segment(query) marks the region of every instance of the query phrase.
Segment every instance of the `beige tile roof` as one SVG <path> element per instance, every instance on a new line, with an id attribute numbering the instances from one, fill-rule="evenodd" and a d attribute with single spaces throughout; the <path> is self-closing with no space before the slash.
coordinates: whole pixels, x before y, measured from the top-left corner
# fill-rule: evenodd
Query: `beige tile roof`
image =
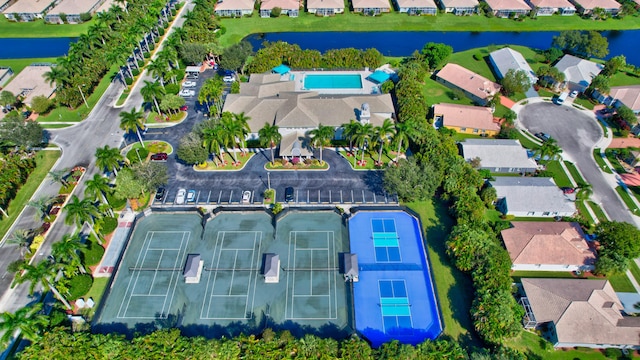
<path id="1" fill-rule="evenodd" d="M 354 9 L 367 8 L 379 8 L 383 9 L 385 8 L 390 9 L 390 4 L 388 0 L 352 0 L 352 4 Z"/>
<path id="2" fill-rule="evenodd" d="M 591 10 L 597 7 L 605 9 L 620 9 L 621 4 L 614 0 L 574 0 L 575 3 L 579 5 L 584 9 Z"/>
<path id="3" fill-rule="evenodd" d="M 396 0 L 397 3 L 399 7 L 404 8 L 438 8 L 433 0 Z"/>
<path id="4" fill-rule="evenodd" d="M 44 78 L 44 73 L 49 71 L 52 67 L 48 66 L 35 66 L 31 65 L 26 67 L 18 74 L 5 86 L 4 90 L 12 92 L 14 95 L 25 94 L 24 102 L 30 105 L 32 97 L 42 95 L 48 98 L 52 95 L 55 90 L 55 86 L 51 86 Z"/>
<path id="5" fill-rule="evenodd" d="M 313 156 L 313 151 L 310 146 L 309 141 L 309 137 L 305 134 L 299 131 L 295 131 L 290 133 L 283 135 L 281 141 L 279 145 L 279 156 L 301 156 L 305 157 L 309 156 Z M 293 154 L 294 147 L 299 150 L 299 154 Z"/>
<path id="6" fill-rule="evenodd" d="M 523 0 L 484 0 L 490 7 L 493 11 L 500 10 L 531 10 L 531 7 Z"/>
<path id="7" fill-rule="evenodd" d="M 218 2 L 215 6 L 215 11 L 226 10 L 253 10 L 255 1 L 253 0 L 224 0 Z"/>
<path id="8" fill-rule="evenodd" d="M 344 1 L 340 0 L 308 0 L 307 3 L 307 8 L 310 9 L 331 9 L 329 8 L 338 9 L 344 9 Z"/>
<path id="9" fill-rule="evenodd" d="M 434 116 L 442 116 L 443 124 L 444 126 L 448 126 L 470 128 L 494 131 L 500 131 L 500 126 L 498 123 L 494 122 L 493 115 L 490 108 L 477 106 L 473 106 L 453 104 L 436 104 L 434 107 Z"/>
<path id="10" fill-rule="evenodd" d="M 532 279 L 522 278 L 522 284 L 537 322 L 542 323 L 550 321 L 554 323 L 559 345 L 565 344 L 606 345 L 619 345 L 640 346 L 640 322 L 636 319 L 622 316 L 621 311 L 623 307 L 608 280 L 568 279 Z"/>
<path id="11" fill-rule="evenodd" d="M 47 15 L 54 15 L 62 13 L 69 14 L 67 15 L 86 13 L 90 12 L 93 7 L 99 4 L 103 0 L 63 0 L 49 11 L 48 10 Z"/>
<path id="12" fill-rule="evenodd" d="M 436 76 L 482 99 L 485 99 L 500 91 L 501 87 L 500 85 L 457 64 L 449 63 L 438 72 Z"/>
<path id="13" fill-rule="evenodd" d="M 441 0 L 441 3 L 447 8 L 470 8 L 475 7 L 479 4 L 477 0 Z"/>
<path id="14" fill-rule="evenodd" d="M 3 11 L 4 14 L 19 13 L 30 13 L 39 14 L 45 11 L 53 2 L 52 0 L 18 0 L 18 1 Z"/>
<path id="15" fill-rule="evenodd" d="M 594 265 L 596 256 L 594 251 L 590 248 L 578 223 L 556 222 L 512 222 L 512 227 L 501 232 L 503 241 L 513 263 L 521 265 L 530 264 L 557 265 L 574 265 L 578 266 L 589 265 Z"/>
<path id="16" fill-rule="evenodd" d="M 260 8 L 262 10 L 271 10 L 276 7 L 287 10 L 294 10 L 299 9 L 300 3 L 296 0 L 262 0 Z"/>
<path id="17" fill-rule="evenodd" d="M 635 111 L 640 111 L 640 85 L 636 85 L 632 86 L 628 86 L 612 87 L 610 90 L 609 95 L 613 98 L 617 99 L 621 102 L 626 106 Z"/>
<path id="18" fill-rule="evenodd" d="M 574 8 L 574 6 L 567 0 L 528 0 L 535 6 L 541 8 Z"/>

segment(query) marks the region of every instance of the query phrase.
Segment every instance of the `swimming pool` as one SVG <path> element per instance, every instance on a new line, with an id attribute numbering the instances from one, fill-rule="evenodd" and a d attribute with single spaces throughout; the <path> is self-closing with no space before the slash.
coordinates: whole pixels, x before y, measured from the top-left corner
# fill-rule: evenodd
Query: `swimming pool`
<path id="1" fill-rule="evenodd" d="M 413 217 L 402 211 L 393 211 L 373 212 L 364 211 L 356 213 L 349 221 L 350 252 L 358 254 L 359 266 L 359 281 L 354 284 L 355 328 L 377 348 L 386 342 L 396 339 L 403 343 L 415 345 L 427 339 L 436 339 L 443 329 L 439 313 L 429 267 L 418 221 Z"/>
<path id="2" fill-rule="evenodd" d="M 304 76 L 304 88 L 308 90 L 319 89 L 359 89 L 363 88 L 361 75 L 357 74 L 309 74 Z"/>

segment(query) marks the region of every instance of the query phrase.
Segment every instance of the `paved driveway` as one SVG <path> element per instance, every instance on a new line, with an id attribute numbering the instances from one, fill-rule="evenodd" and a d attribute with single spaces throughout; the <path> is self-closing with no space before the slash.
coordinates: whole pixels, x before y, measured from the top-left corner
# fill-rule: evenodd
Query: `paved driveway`
<path id="1" fill-rule="evenodd" d="M 592 199 L 597 203 L 601 203 L 603 207 L 612 220 L 628 222 L 632 224 L 636 222 L 624 203 L 620 200 L 612 186 L 615 182 L 611 175 L 602 173 L 592 157 L 592 148 L 603 136 L 602 128 L 597 123 L 593 114 L 578 110 L 567 104 L 560 106 L 546 102 L 539 102 L 524 106 L 519 112 L 519 122 L 532 133 L 541 132 L 547 133 L 557 140 L 559 145 L 563 148 L 565 157 L 573 160 L 584 176 L 586 181 L 592 185 L 593 191 Z"/>

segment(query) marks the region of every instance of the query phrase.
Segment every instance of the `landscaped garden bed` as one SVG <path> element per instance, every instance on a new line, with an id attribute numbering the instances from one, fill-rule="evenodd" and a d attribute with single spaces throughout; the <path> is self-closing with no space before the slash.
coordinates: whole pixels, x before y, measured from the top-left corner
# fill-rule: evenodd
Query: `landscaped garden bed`
<path id="1" fill-rule="evenodd" d="M 295 158 L 290 161 L 285 159 L 277 159 L 273 164 L 269 162 L 264 166 L 268 170 L 326 170 L 330 168 L 328 164 L 325 160 L 322 164 L 318 159 L 306 159 L 302 160 Z"/>
<path id="2" fill-rule="evenodd" d="M 194 165 L 194 169 L 198 171 L 206 171 L 229 170 L 239 170 L 243 168 L 246 163 L 255 154 L 246 152 L 248 153 L 236 153 L 235 160 L 229 153 L 224 153 L 222 157 L 222 162 L 218 157 L 215 161 L 209 160 L 202 164 Z"/>

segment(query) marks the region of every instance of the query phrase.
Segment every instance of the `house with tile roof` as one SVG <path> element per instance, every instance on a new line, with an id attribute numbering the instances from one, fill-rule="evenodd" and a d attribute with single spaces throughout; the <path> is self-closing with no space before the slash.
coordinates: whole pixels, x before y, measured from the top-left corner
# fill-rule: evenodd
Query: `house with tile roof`
<path id="1" fill-rule="evenodd" d="M 558 188 L 552 178 L 540 177 L 504 177 L 496 176 L 494 181 L 490 181 L 490 185 L 496 189 L 497 194 L 496 209 L 506 215 L 513 215 L 517 217 L 542 217 L 573 216 L 576 211 L 575 202 L 566 196 L 560 188 Z"/>
<path id="2" fill-rule="evenodd" d="M 252 15 L 254 8 L 255 0 L 219 0 L 216 4 L 214 10 L 215 15 L 223 17 L 241 17 L 245 15 Z"/>
<path id="3" fill-rule="evenodd" d="M 31 106 L 31 100 L 36 96 L 43 96 L 49 99 L 54 93 L 56 88 L 54 84 L 49 84 L 49 82 L 44 79 L 44 74 L 52 69 L 50 64 L 34 64 L 26 67 L 19 73 L 5 86 L 3 90 L 11 92 L 16 96 L 22 97 L 24 103 Z"/>
<path id="4" fill-rule="evenodd" d="M 488 170 L 494 173 L 518 173 L 523 174 L 536 172 L 537 167 L 537 163 L 532 159 L 528 157 L 527 150 L 522 147 L 519 140 L 503 139 L 468 139 L 460 143 L 463 158 L 467 161 L 471 161 L 475 159 L 480 159 L 480 163 L 479 168 Z"/>
<path id="5" fill-rule="evenodd" d="M 600 8 L 606 10 L 604 11 L 613 16 L 617 15 L 621 8 L 621 4 L 614 0 L 570 0 L 576 7 L 578 12 L 583 15 L 588 15 L 592 13 L 594 8 Z"/>
<path id="6" fill-rule="evenodd" d="M 50 10 L 49 10 L 45 16 L 45 22 L 57 24 L 60 24 L 64 23 L 61 14 L 65 15 L 67 23 L 78 23 L 82 22 L 81 18 L 81 14 L 85 13 L 90 14 L 94 14 L 105 1 L 105 0 L 63 0 L 58 3 Z"/>
<path id="7" fill-rule="evenodd" d="M 572 55 L 566 54 L 553 66 L 565 75 L 565 84 L 569 91 L 576 91 L 583 92 L 590 84 L 594 77 L 598 75 L 603 70 L 604 65 L 580 58 Z"/>
<path id="8" fill-rule="evenodd" d="M 352 5 L 354 13 L 361 13 L 365 15 L 374 16 L 379 15 L 382 13 L 387 13 L 391 11 L 391 6 L 388 0 L 351 0 Z"/>
<path id="9" fill-rule="evenodd" d="M 478 0 L 438 0 L 439 7 L 447 13 L 452 13 L 459 16 L 476 14 L 478 11 Z"/>
<path id="10" fill-rule="evenodd" d="M 395 0 L 396 5 L 398 12 L 402 13 L 406 13 L 410 15 L 437 15 L 437 7 L 434 0 Z"/>
<path id="11" fill-rule="evenodd" d="M 527 222 L 515 221 L 511 223 L 512 227 L 501 231 L 501 236 L 512 262 L 512 270 L 517 271 L 590 271 L 594 269 L 596 258 L 595 250 L 589 245 L 579 224 L 574 222 L 543 222 L 535 221 Z"/>
<path id="12" fill-rule="evenodd" d="M 307 0 L 307 11 L 312 14 L 315 14 L 319 16 L 332 16 L 336 14 L 340 14 L 344 13 L 344 7 L 345 9 L 344 1 L 340 0 Z"/>
<path id="13" fill-rule="evenodd" d="M 8 20 L 13 21 L 32 21 L 36 19 L 42 19 L 46 11 L 55 5 L 55 0 L 19 0 L 5 8 L 3 13 Z"/>
<path id="14" fill-rule="evenodd" d="M 520 71 L 524 71 L 529 78 L 532 84 L 536 83 L 538 79 L 535 73 L 523 56 L 519 52 L 508 47 L 504 47 L 504 48 L 491 52 L 489 56 L 489 59 L 498 78 L 502 79 L 509 70 Z"/>
<path id="15" fill-rule="evenodd" d="M 611 87 L 608 95 L 593 94 L 599 96 L 593 96 L 596 98 L 602 103 L 616 107 L 625 106 L 632 110 L 636 115 L 640 115 L 640 85 L 632 85 L 630 86 L 625 86 Z"/>
<path id="16" fill-rule="evenodd" d="M 6 84 L 13 75 L 14 74 L 13 70 L 9 67 L 0 67 L 0 88 Z"/>
<path id="17" fill-rule="evenodd" d="M 265 17 L 270 17 L 274 8 L 278 8 L 281 10 L 280 15 L 287 15 L 290 17 L 298 17 L 299 15 L 300 4 L 298 0 L 262 0 L 260 6 L 260 16 L 264 18 Z"/>
<path id="18" fill-rule="evenodd" d="M 550 16 L 554 14 L 558 14 L 563 16 L 567 16 L 574 15 L 576 11 L 575 6 L 571 4 L 568 0 L 526 0 L 536 13 L 537 16 Z"/>
<path id="19" fill-rule="evenodd" d="M 498 122 L 494 120 L 493 114 L 490 108 L 485 107 L 453 104 L 445 104 L 433 104 L 434 126 L 437 128 L 443 127 L 454 130 L 459 133 L 464 133 L 480 135 L 493 136 L 497 135 L 500 130 L 500 126 Z"/>
<path id="20" fill-rule="evenodd" d="M 528 15 L 532 8 L 523 0 L 483 0 L 488 4 L 489 9 L 496 17 L 507 18 L 513 16 L 522 17 Z"/>
<path id="21" fill-rule="evenodd" d="M 435 74 L 436 81 L 441 83 L 450 88 L 459 89 L 464 92 L 467 97 L 480 105 L 486 105 L 492 96 L 499 92 L 501 88 L 500 85 L 457 64 L 449 63 Z"/>
<path id="22" fill-rule="evenodd" d="M 640 317 L 632 317 L 624 315 L 622 304 L 608 280 L 573 279 L 522 278 L 521 283 L 524 294 L 519 301 L 524 308 L 526 313 L 524 321 L 525 328 L 542 330 L 544 336 L 557 348 L 585 347 L 594 348 L 640 349 Z"/>

